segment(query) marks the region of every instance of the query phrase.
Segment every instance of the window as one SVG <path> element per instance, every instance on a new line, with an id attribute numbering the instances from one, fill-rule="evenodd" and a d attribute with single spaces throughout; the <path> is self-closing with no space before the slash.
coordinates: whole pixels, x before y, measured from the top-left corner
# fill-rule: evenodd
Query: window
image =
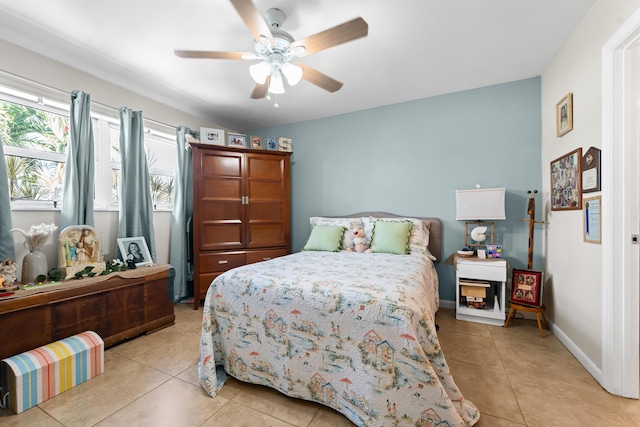
<path id="1" fill-rule="evenodd" d="M 0 85 L 0 129 L 7 166 L 12 206 L 20 208 L 45 208 L 57 207 L 62 198 L 62 194 L 69 125 L 69 106 L 5 87 Z M 119 139 L 119 119 L 92 113 L 95 149 L 95 196 L 94 205 L 96 209 L 117 209 L 119 204 L 120 164 Z M 173 135 L 147 130 L 145 134 L 145 146 L 149 166 L 151 191 L 154 207 L 158 209 L 171 209 L 173 197 L 175 169 L 175 139 Z"/>

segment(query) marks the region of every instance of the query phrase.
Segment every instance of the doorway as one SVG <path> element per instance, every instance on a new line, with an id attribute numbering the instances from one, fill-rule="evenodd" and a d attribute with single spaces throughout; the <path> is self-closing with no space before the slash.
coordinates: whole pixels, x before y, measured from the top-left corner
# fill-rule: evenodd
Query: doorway
<path id="1" fill-rule="evenodd" d="M 640 9 L 611 37 L 602 49 L 602 214 L 602 361 L 602 385 L 612 394 L 638 399 L 640 384 L 640 246 L 632 241 L 633 236 L 640 233 L 640 136 Z"/>

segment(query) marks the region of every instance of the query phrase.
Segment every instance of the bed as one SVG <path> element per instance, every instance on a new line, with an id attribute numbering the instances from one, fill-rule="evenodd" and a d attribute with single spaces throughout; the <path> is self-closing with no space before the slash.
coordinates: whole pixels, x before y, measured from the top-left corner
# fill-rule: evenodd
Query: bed
<path id="1" fill-rule="evenodd" d="M 209 395 L 215 396 L 221 386 L 223 377 L 228 374 L 242 381 L 269 386 L 289 396 L 317 402 L 337 410 L 359 426 L 472 426 L 479 418 L 479 412 L 473 403 L 465 399 L 455 384 L 437 338 L 435 316 L 438 306 L 438 279 L 434 264 L 440 257 L 441 222 L 435 218 L 407 218 L 387 213 L 376 212 L 354 214 L 341 217 L 314 217 L 310 219 L 312 229 L 304 250 L 290 255 L 233 269 L 217 277 L 209 287 L 204 304 L 199 369 L 200 384 Z M 364 227 L 367 246 L 372 252 L 347 251 L 353 244 L 352 229 Z"/>

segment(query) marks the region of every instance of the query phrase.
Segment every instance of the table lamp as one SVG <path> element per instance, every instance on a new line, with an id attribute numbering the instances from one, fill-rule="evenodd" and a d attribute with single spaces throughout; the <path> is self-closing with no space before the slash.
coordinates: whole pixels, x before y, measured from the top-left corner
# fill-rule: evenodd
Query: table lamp
<path id="1" fill-rule="evenodd" d="M 484 189 L 477 185 L 475 189 L 467 190 L 456 190 L 456 220 L 465 220 L 465 246 L 474 249 L 484 245 L 488 236 L 490 239 L 489 244 L 494 244 L 494 220 L 505 220 L 505 188 L 488 188 Z"/>

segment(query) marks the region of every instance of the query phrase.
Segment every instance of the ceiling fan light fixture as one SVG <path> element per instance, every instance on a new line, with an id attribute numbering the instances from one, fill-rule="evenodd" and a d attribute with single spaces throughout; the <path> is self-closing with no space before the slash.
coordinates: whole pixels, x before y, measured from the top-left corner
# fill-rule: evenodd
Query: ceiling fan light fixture
<path id="1" fill-rule="evenodd" d="M 282 72 L 286 78 L 289 85 L 294 86 L 302 80 L 303 70 L 300 66 L 294 64 L 288 63 L 284 63 L 281 68 Z"/>
<path id="2" fill-rule="evenodd" d="M 260 84 L 264 84 L 272 71 L 270 64 L 265 61 L 250 66 L 249 68 L 250 74 L 256 83 Z"/>
<path id="3" fill-rule="evenodd" d="M 278 72 L 274 72 L 271 77 L 268 91 L 273 94 L 283 94 L 286 92 L 285 91 L 281 74 Z"/>
<path id="4" fill-rule="evenodd" d="M 302 54 L 306 51 L 306 47 L 301 45 L 297 46 L 296 46 L 290 49 L 290 54 L 293 56 L 298 56 Z"/>

